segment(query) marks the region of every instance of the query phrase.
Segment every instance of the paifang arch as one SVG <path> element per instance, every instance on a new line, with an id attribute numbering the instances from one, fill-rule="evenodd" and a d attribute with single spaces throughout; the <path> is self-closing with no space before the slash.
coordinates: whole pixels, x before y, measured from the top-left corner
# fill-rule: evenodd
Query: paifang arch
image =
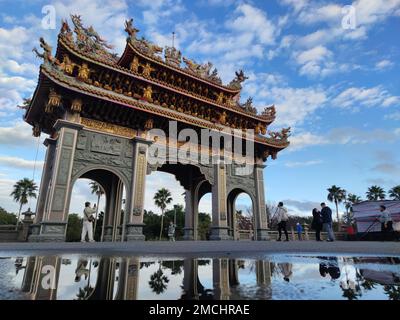
<path id="1" fill-rule="evenodd" d="M 128 34 L 125 50 L 121 56 L 110 53 L 110 46 L 91 28 L 84 28 L 80 16 L 71 16 L 74 34 L 67 21 L 63 21 L 54 57 L 51 46 L 41 37 L 40 43 L 44 53 L 34 52 L 44 60 L 40 68 L 38 84 L 32 98 L 25 101 L 25 121 L 33 126 L 33 135 L 48 134 L 45 144 L 47 149 L 35 219 L 29 241 L 64 241 L 72 185 L 77 178 L 94 171 L 103 176 L 105 187 L 111 195 L 109 203 L 117 201 L 123 184 L 127 190 L 122 240 L 143 240 L 143 216 L 146 176 L 156 169 L 174 174 L 186 190 L 186 208 L 185 239 L 194 239 L 198 201 L 205 192 L 212 191 L 212 210 L 213 222 L 211 239 L 230 239 L 228 232 L 228 193 L 235 188 L 243 189 L 252 196 L 257 240 L 267 240 L 263 170 L 268 156 L 275 160 L 278 152 L 287 147 L 290 128 L 277 132 L 267 131 L 268 126 L 275 120 L 275 107 L 271 106 L 258 113 L 250 98 L 244 103 L 240 103 L 241 83 L 247 79 L 242 71 L 236 72 L 236 77 L 228 84 L 224 86 L 211 62 L 203 65 L 182 57 L 181 52 L 172 47 L 162 48 L 138 36 L 132 20 L 126 22 L 125 30 Z M 109 223 L 107 232 L 116 233 L 115 224 Z M 224 143 L 233 137 L 242 144 Z M 193 139 L 193 133 L 202 138 L 204 131 L 206 139 Z"/>

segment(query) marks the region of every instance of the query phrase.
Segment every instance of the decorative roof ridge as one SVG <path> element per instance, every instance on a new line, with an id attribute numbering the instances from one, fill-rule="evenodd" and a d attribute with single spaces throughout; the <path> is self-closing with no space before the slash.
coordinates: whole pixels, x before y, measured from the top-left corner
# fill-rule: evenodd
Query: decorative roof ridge
<path id="1" fill-rule="evenodd" d="M 181 73 L 187 76 L 189 76 L 197 80 L 198 80 L 215 87 L 229 92 L 237 94 L 240 93 L 241 89 L 238 89 L 230 88 L 227 86 L 222 84 L 218 84 L 214 82 L 207 79 L 201 77 L 183 68 L 179 67 L 177 67 L 162 60 L 159 60 L 154 57 L 151 56 L 142 52 L 133 45 L 132 44 L 128 37 L 127 42 L 128 46 L 137 54 L 142 56 L 142 57 L 146 59 L 149 59 L 153 62 L 161 65 L 170 69 Z"/>
<path id="2" fill-rule="evenodd" d="M 243 115 L 250 117 L 256 120 L 265 122 L 270 124 L 274 121 L 275 117 L 275 110 L 274 106 L 265 108 L 262 114 L 255 114 L 252 112 L 245 109 L 246 103 L 241 105 L 241 107 L 232 105 L 228 105 L 220 104 L 210 99 L 192 93 L 181 88 L 176 87 L 160 81 L 156 79 L 149 79 L 142 76 L 134 73 L 128 69 L 117 64 L 114 64 L 107 60 L 100 59 L 96 56 L 85 51 L 81 51 L 73 45 L 73 43 L 66 41 L 65 37 L 59 36 L 58 40 L 64 47 L 78 55 L 82 56 L 86 59 L 93 63 L 101 64 L 105 64 L 110 67 L 122 72 L 128 75 L 136 77 L 143 80 L 152 82 L 157 85 L 161 85 L 181 92 L 187 95 L 222 108 L 226 110 L 236 112 Z M 267 108 L 273 109 L 272 112 L 266 112 Z"/>
<path id="3" fill-rule="evenodd" d="M 74 87 L 76 91 L 82 92 L 83 91 L 87 94 L 99 98 L 107 98 L 113 102 L 116 103 L 127 105 L 145 110 L 149 112 L 158 114 L 158 110 L 163 110 L 163 114 L 184 122 L 194 125 L 201 126 L 209 129 L 222 130 L 231 127 L 227 127 L 222 125 L 217 125 L 210 121 L 187 116 L 177 111 L 164 108 L 151 103 L 138 100 L 132 97 L 128 97 L 118 93 L 89 85 L 83 82 L 76 84 L 77 81 L 73 77 L 67 76 L 60 71 L 53 68 L 48 64 L 42 64 L 40 67 L 40 71 L 46 76 L 59 85 L 65 87 L 66 85 L 70 85 Z M 258 135 L 254 135 L 254 141 L 267 145 L 274 148 L 283 149 L 289 145 L 289 141 L 285 140 L 283 136 L 269 137 Z M 101 91 L 104 91 L 104 96 L 101 95 Z M 242 136 L 243 139 L 246 135 Z"/>

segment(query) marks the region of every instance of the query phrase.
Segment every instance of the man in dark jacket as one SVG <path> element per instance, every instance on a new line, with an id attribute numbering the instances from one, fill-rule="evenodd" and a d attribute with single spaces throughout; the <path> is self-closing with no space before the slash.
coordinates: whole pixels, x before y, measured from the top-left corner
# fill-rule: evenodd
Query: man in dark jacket
<path id="1" fill-rule="evenodd" d="M 323 226 L 324 231 L 328 233 L 328 240 L 326 240 L 331 242 L 335 240 L 333 231 L 332 226 L 332 212 L 330 208 L 324 203 L 321 203 L 322 211 L 321 209 L 321 214 Z"/>

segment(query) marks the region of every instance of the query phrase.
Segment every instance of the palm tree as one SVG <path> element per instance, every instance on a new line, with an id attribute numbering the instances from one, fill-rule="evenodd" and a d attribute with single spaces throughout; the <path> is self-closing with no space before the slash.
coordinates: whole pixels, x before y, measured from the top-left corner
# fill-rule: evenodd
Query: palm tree
<path id="1" fill-rule="evenodd" d="M 327 199 L 330 201 L 335 203 L 336 207 L 337 218 L 338 224 L 338 231 L 340 230 L 339 221 L 339 217 L 338 204 L 345 200 L 345 195 L 346 191 L 343 189 L 334 185 L 327 189 L 328 193 Z"/>
<path id="2" fill-rule="evenodd" d="M 367 199 L 371 201 L 384 200 L 386 195 L 384 189 L 376 185 L 372 186 L 371 186 L 366 193 Z"/>
<path id="3" fill-rule="evenodd" d="M 353 218 L 353 205 L 361 202 L 362 201 L 361 197 L 358 196 L 354 194 L 349 193 L 347 196 L 345 203 L 346 210 L 347 214 L 347 223 L 349 226 L 352 222 Z"/>
<path id="4" fill-rule="evenodd" d="M 171 203 L 172 199 L 170 191 L 164 188 L 158 190 L 153 199 L 154 199 L 155 205 L 156 205 L 160 208 L 162 213 L 161 218 L 161 225 L 159 239 L 160 241 L 161 239 L 163 227 L 163 222 L 164 214 L 167 204 Z"/>
<path id="5" fill-rule="evenodd" d="M 16 230 L 17 230 L 23 205 L 27 204 L 30 197 L 31 198 L 35 198 L 37 197 L 36 193 L 37 189 L 37 186 L 34 181 L 27 178 L 25 178 L 15 182 L 17 183 L 13 186 L 13 190 L 10 195 L 13 197 L 14 201 L 18 202 L 20 205 L 17 223 L 16 226 Z"/>
<path id="6" fill-rule="evenodd" d="M 393 198 L 393 200 L 400 200 L 400 185 L 398 185 L 389 190 L 389 196 Z"/>
<path id="7" fill-rule="evenodd" d="M 352 205 L 362 202 L 362 198 L 354 194 L 350 193 L 347 195 L 346 204 L 346 209 L 350 209 L 348 210 L 352 211 Z"/>
<path id="8" fill-rule="evenodd" d="M 150 287 L 157 295 L 164 292 L 167 287 L 167 284 L 169 281 L 168 277 L 164 275 L 164 274 L 161 268 L 161 262 L 159 262 L 159 269 L 150 276 L 150 281 L 148 282 Z"/>
<path id="9" fill-rule="evenodd" d="M 105 193 L 101 185 L 94 181 L 91 181 L 89 184 L 91 188 L 91 192 L 92 194 L 96 194 L 98 198 L 97 200 L 96 211 L 94 227 L 94 232 L 96 231 L 97 219 L 99 203 L 101 196 Z"/>

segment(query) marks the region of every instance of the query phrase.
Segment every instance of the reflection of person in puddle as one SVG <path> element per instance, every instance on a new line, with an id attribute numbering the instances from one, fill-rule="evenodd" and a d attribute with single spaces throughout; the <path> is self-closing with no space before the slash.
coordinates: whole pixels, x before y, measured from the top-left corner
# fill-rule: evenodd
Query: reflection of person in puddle
<path id="1" fill-rule="evenodd" d="M 289 282 L 292 275 L 293 274 L 292 269 L 292 264 L 290 263 L 278 263 L 278 265 L 284 277 L 282 278 L 286 281 Z"/>
<path id="2" fill-rule="evenodd" d="M 321 276 L 324 277 L 328 274 L 329 274 L 332 280 L 338 279 L 340 276 L 340 270 L 338 266 L 338 261 L 336 257 L 318 257 L 322 260 L 319 265 L 319 271 Z"/>
<path id="3" fill-rule="evenodd" d="M 77 265 L 77 267 L 75 271 L 75 282 L 79 282 L 81 279 L 82 275 L 86 276 L 85 277 L 85 280 L 87 280 L 89 273 L 89 269 L 87 268 L 88 262 L 86 259 L 79 259 Z"/>

